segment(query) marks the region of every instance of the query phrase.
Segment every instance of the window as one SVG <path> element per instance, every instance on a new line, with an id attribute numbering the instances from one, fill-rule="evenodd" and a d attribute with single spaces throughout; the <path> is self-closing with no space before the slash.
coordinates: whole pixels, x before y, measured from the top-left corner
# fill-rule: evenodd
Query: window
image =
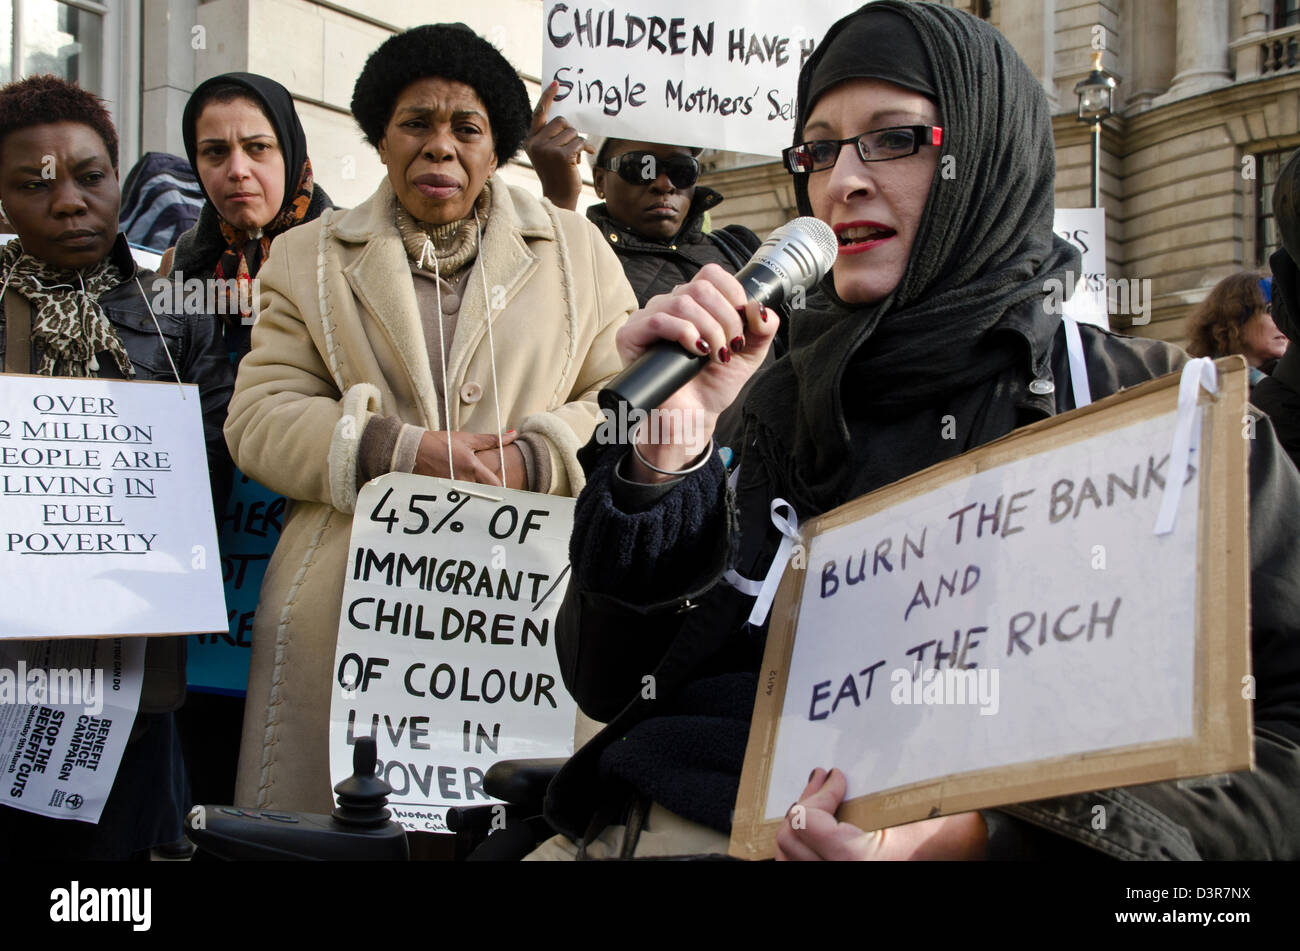
<path id="1" fill-rule="evenodd" d="M 1267 268 L 1269 258 L 1281 245 L 1273 215 L 1273 193 L 1282 166 L 1293 150 L 1284 150 L 1256 155 L 1257 176 L 1256 181 L 1256 267 Z"/>
<path id="2" fill-rule="evenodd" d="M 1278 29 L 1291 26 L 1300 25 L 1300 0 L 1274 0 L 1273 8 L 1272 29 Z"/>
<path id="3" fill-rule="evenodd" d="M 20 48 L 15 51 L 21 76 L 49 73 L 65 78 L 97 94 L 102 94 L 102 13 L 54 0 L 15 0 Z"/>
<path id="4" fill-rule="evenodd" d="M 0 0 L 0 82 L 9 82 L 14 78 L 12 72 L 13 36 L 13 9 L 12 0 Z"/>
<path id="5" fill-rule="evenodd" d="M 35 74 L 51 73 L 76 82 L 84 88 L 102 95 L 104 78 L 102 65 L 104 4 L 85 0 L 0 0 L 0 76 L 7 81 Z"/>

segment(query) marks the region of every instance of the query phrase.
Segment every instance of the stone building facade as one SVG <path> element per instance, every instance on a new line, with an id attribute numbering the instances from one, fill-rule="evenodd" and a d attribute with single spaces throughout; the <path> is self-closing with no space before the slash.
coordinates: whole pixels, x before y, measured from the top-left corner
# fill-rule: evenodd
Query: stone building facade
<path id="1" fill-rule="evenodd" d="M 1103 127 L 1101 164 L 1102 203 L 1107 213 L 1108 277 L 1152 280 L 1151 323 L 1130 328 L 1128 316 L 1112 314 L 1112 328 L 1183 343 L 1185 316 L 1219 279 L 1239 269 L 1267 268 L 1267 255 L 1278 246 L 1271 222 L 1271 186 L 1283 160 L 1300 145 L 1300 2 L 1283 0 L 952 0 L 951 4 L 984 16 L 1005 34 L 1042 83 L 1054 107 L 1053 127 L 1058 165 L 1056 196 L 1058 207 L 1083 207 L 1090 203 L 1091 147 L 1089 128 L 1078 120 L 1075 84 L 1090 72 L 1096 45 L 1104 46 L 1102 67 L 1119 78 L 1114 114 Z M 718 154 L 705 181 L 729 197 L 716 213 L 717 223 L 741 222 L 762 233 L 796 214 L 789 178 L 774 162 Z"/>

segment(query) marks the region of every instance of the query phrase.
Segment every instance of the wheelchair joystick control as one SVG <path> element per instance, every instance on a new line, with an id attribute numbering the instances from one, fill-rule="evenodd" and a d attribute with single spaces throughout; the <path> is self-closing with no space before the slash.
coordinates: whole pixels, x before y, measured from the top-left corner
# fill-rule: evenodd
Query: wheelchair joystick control
<path id="1" fill-rule="evenodd" d="M 391 817 L 391 812 L 386 808 L 387 798 L 392 792 L 392 786 L 376 775 L 377 751 L 375 739 L 369 735 L 356 739 L 353 760 L 353 775 L 334 786 L 338 804 L 332 813 L 333 818 L 344 825 L 359 828 L 373 828 L 383 826 Z"/>
<path id="2" fill-rule="evenodd" d="M 328 815 L 226 806 L 196 806 L 187 823 L 186 834 L 199 849 L 196 858 L 235 860 L 405 860 L 409 858 L 408 840 L 401 825 L 391 820 L 391 812 L 385 806 L 393 788 L 376 774 L 378 752 L 374 738 L 367 736 L 356 739 L 353 758 L 353 775 L 334 786 L 338 806 Z"/>

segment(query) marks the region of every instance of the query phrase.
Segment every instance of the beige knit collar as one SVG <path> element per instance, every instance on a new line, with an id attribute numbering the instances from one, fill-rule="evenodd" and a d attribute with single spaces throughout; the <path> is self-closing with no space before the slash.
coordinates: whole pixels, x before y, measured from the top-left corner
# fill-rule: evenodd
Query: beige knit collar
<path id="1" fill-rule="evenodd" d="M 438 225 L 417 221 L 399 201 L 395 201 L 396 225 L 408 255 L 412 262 L 430 271 L 435 270 L 432 258 L 436 258 L 438 274 L 445 280 L 450 280 L 475 258 L 478 248 L 478 223 L 486 224 L 491 206 L 491 185 L 484 187 L 475 203 L 474 209 L 477 213 L 477 222 L 474 214 L 460 220 Z"/>

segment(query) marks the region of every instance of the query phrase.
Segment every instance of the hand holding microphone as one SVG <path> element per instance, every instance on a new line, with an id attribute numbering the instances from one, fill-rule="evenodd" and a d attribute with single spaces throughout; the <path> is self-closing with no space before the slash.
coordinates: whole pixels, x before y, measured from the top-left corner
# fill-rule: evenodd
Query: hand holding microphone
<path id="1" fill-rule="evenodd" d="M 718 415 L 732 403 L 749 377 L 761 365 L 779 323 L 771 309 L 821 280 L 834 262 L 838 246 L 831 229 L 816 218 L 799 218 L 775 230 L 735 277 L 714 264 L 704 267 L 690 283 L 678 286 L 671 294 L 653 298 L 644 309 L 633 314 L 616 339 L 627 368 L 600 392 L 599 403 L 608 413 L 660 410 L 663 418 L 683 418 L 689 413 L 698 422 L 690 445 L 663 439 L 651 445 L 641 433 L 637 449 L 653 467 L 676 472 L 707 448 Z M 643 482 L 663 481 L 663 476 L 633 462 L 633 476 Z"/>

